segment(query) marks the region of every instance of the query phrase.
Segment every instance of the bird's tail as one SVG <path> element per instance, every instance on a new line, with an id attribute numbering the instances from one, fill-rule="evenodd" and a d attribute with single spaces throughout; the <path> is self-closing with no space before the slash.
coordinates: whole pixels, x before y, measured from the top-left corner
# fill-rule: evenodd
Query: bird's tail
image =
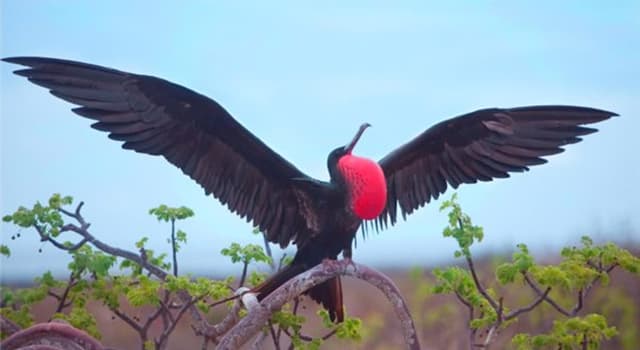
<path id="1" fill-rule="evenodd" d="M 342 289 L 340 277 L 335 277 L 312 288 L 305 292 L 312 299 L 320 304 L 327 310 L 332 321 L 342 322 L 344 319 L 344 313 L 342 295 Z M 304 265 L 298 264 L 292 264 L 282 269 L 258 286 L 253 289 L 253 292 L 257 293 L 257 299 L 260 301 L 290 279 L 307 270 Z"/>
<path id="2" fill-rule="evenodd" d="M 330 319 L 339 323 L 344 320 L 344 314 L 342 292 L 341 280 L 339 276 L 337 276 L 310 289 L 306 292 L 313 300 L 321 304 L 329 313 Z"/>

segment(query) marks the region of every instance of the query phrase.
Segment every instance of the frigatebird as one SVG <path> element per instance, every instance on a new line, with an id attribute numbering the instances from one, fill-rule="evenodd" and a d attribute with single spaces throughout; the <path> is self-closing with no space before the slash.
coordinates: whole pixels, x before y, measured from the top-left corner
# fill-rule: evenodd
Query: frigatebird
<path id="1" fill-rule="evenodd" d="M 573 106 L 538 106 L 482 109 L 438 123 L 376 162 L 353 154 L 353 149 L 369 124 L 362 124 L 351 142 L 330 152 L 327 160 L 330 182 L 320 181 L 305 174 L 265 144 L 239 123 L 216 101 L 189 89 L 157 77 L 135 74 L 81 62 L 41 57 L 12 57 L 3 60 L 28 67 L 14 72 L 49 90 L 55 96 L 78 106 L 72 110 L 77 114 L 96 121 L 91 127 L 109 133 L 109 138 L 124 142 L 121 147 L 143 153 L 162 156 L 180 169 L 232 211 L 258 227 L 269 241 L 285 247 L 291 243 L 297 245 L 297 252 L 291 263 L 254 290 L 260 300 L 292 277 L 318 264 L 324 259 L 337 259 L 341 252 L 346 260 L 352 257 L 352 242 L 360 226 L 368 219 L 380 230 L 396 223 L 400 214 L 403 218 L 445 192 L 448 186 L 456 188 L 461 184 L 509 177 L 509 173 L 527 171 L 529 166 L 546 163 L 543 157 L 563 152 L 563 146 L 581 141 L 580 137 L 597 131 L 582 125 L 603 121 L 617 114 L 603 110 Z M 340 277 L 336 277 L 307 291 L 308 295 L 328 309 L 332 320 L 344 320 Z"/>

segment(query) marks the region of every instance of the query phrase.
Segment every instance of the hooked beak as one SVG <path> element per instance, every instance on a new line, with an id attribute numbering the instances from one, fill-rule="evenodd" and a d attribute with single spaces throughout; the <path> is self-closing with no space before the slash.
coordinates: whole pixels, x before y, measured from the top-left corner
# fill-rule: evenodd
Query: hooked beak
<path id="1" fill-rule="evenodd" d="M 350 154 L 365 130 L 367 128 L 371 126 L 369 123 L 363 123 L 358 130 L 356 134 L 350 143 L 344 147 L 345 153 Z"/>

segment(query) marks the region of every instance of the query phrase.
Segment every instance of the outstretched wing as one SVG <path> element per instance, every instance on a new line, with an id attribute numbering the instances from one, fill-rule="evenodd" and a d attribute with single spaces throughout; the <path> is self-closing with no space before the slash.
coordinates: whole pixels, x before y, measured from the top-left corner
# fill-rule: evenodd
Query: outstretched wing
<path id="1" fill-rule="evenodd" d="M 269 240 L 284 246 L 291 241 L 304 240 L 305 221 L 298 209 L 298 201 L 292 188 L 293 178 L 308 178 L 302 172 L 271 149 L 241 125 L 220 105 L 207 97 L 183 87 L 155 77 L 134 74 L 83 63 L 57 59 L 33 57 L 16 57 L 3 59 L 8 62 L 30 67 L 14 73 L 27 78 L 33 83 L 49 89 L 52 94 L 64 100 L 80 106 L 72 110 L 81 116 L 96 120 L 92 127 L 109 133 L 111 139 L 124 141 L 123 148 L 153 155 L 161 155 L 201 185 L 207 194 L 211 193 L 230 209 L 253 223 L 266 233 Z"/>
<path id="2" fill-rule="evenodd" d="M 580 125 L 602 121 L 616 115 L 615 113 L 590 108 L 566 106 L 533 106 L 507 109 L 483 109 L 447 120 L 433 126 L 406 144 L 398 148 L 378 162 L 386 175 L 388 195 L 386 208 L 378 218 L 378 223 L 382 226 L 396 223 L 398 207 L 403 218 L 446 191 L 447 184 L 455 188 L 464 183 L 471 183 L 509 177 L 509 173 L 527 171 L 529 166 L 547 163 L 542 157 L 563 152 L 562 146 L 581 141 L 580 137 L 598 130 Z"/>

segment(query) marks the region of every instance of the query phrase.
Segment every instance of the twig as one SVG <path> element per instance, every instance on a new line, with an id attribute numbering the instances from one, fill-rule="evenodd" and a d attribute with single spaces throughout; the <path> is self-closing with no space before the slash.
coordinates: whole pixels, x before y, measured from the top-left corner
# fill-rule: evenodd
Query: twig
<path id="1" fill-rule="evenodd" d="M 337 332 L 337 328 L 334 328 L 321 337 L 320 338 L 320 339 L 325 340 L 329 339 L 332 336 Z M 308 342 L 310 342 L 314 340 L 314 338 L 310 336 L 309 336 L 299 333 L 297 336 L 302 340 Z M 284 333 L 291 338 L 294 336 L 289 332 L 289 330 L 288 329 L 283 329 Z"/>
<path id="2" fill-rule="evenodd" d="M 189 308 L 199 301 L 203 299 L 207 295 L 203 295 L 196 298 L 192 298 L 190 302 L 186 304 L 179 310 L 174 319 L 169 325 L 169 326 L 165 328 L 160 337 L 156 340 L 156 344 L 160 346 L 167 341 L 169 336 L 173 331 L 177 325 L 181 318 Z"/>
<path id="3" fill-rule="evenodd" d="M 248 261 L 244 261 L 243 264 L 243 268 L 242 272 L 241 277 L 238 284 L 238 288 L 242 287 L 245 281 L 247 275 L 248 263 L 249 265 Z"/>
<path id="4" fill-rule="evenodd" d="M 539 305 L 548 295 L 551 290 L 551 287 L 547 287 L 545 291 L 535 300 L 529 305 L 525 307 L 514 310 L 505 316 L 503 320 L 508 321 L 515 318 L 521 314 L 525 313 L 530 311 Z"/>
<path id="5" fill-rule="evenodd" d="M 276 334 L 273 324 L 270 319 L 269 321 L 269 327 L 272 338 L 274 342 L 274 347 L 275 345 L 276 350 L 280 350 L 280 336 L 279 334 L 281 330 L 281 327 L 279 327 L 278 334 Z"/>
<path id="6" fill-rule="evenodd" d="M 57 209 L 62 213 L 76 220 L 80 226 L 69 224 L 63 226 L 61 232 L 71 231 L 81 236 L 82 240 L 77 244 L 71 247 L 67 247 L 54 240 L 50 237 L 46 235 L 43 236 L 42 230 L 38 231 L 42 237 L 45 237 L 57 247 L 64 250 L 73 250 L 74 247 L 79 247 L 87 242 L 91 243 L 98 249 L 108 254 L 129 260 L 137 264 L 159 279 L 165 280 L 169 274 L 157 266 L 148 262 L 143 249 L 140 254 L 114 247 L 99 240 L 88 231 L 91 223 L 87 223 L 81 213 L 84 202 L 80 202 L 73 213 L 61 208 Z M 191 315 L 197 323 L 205 321 L 199 311 L 192 305 L 190 309 Z M 181 298 L 183 302 L 189 303 L 192 298 L 188 292 L 184 291 L 180 291 L 176 294 Z"/>
<path id="7" fill-rule="evenodd" d="M 267 321 L 274 311 L 278 310 L 286 303 L 310 288 L 336 276 L 344 275 L 361 279 L 373 285 L 382 291 L 390 302 L 400 321 L 405 339 L 407 349 L 420 349 L 415 327 L 407 306 L 395 284 L 386 275 L 365 266 L 357 264 L 351 261 L 334 261 L 328 260 L 293 278 L 281 286 L 262 301 L 259 307 L 254 308 L 227 333 L 223 336 L 218 346 L 219 349 L 232 349 L 239 348 L 258 332 Z"/>
<path id="8" fill-rule="evenodd" d="M 490 296 L 480 282 L 478 277 L 476 271 L 473 261 L 470 255 L 465 255 L 466 261 L 470 271 L 471 271 L 472 277 L 477 290 L 480 292 L 483 297 L 487 300 L 494 310 L 498 313 L 498 305 L 494 299 Z M 458 222 L 460 229 L 464 229 L 462 221 L 458 218 Z"/>
<path id="9" fill-rule="evenodd" d="M 488 332 L 482 347 L 486 349 L 488 349 L 489 346 L 498 327 L 499 327 L 499 323 L 495 323 L 495 324 L 491 326 Z"/>
<path id="10" fill-rule="evenodd" d="M 584 300 L 587 296 L 594 285 L 600 280 L 602 274 L 598 274 L 594 279 L 583 288 L 578 291 L 578 295 L 576 305 L 572 309 L 570 313 L 572 317 L 573 316 L 577 315 L 582 308 L 584 304 Z M 599 273 L 605 272 L 608 274 L 614 269 L 618 266 L 618 263 L 614 263 L 606 269 L 602 266 L 601 260 L 596 268 Z"/>
<path id="11" fill-rule="evenodd" d="M 173 217 L 171 220 L 171 236 L 172 248 L 173 268 L 173 272 L 174 276 L 178 276 L 178 267 L 177 254 L 177 250 L 175 232 L 175 220 Z"/>
<path id="12" fill-rule="evenodd" d="M 76 281 L 74 272 L 71 272 L 68 282 L 64 291 L 63 292 L 62 296 L 60 296 L 59 301 L 58 307 L 57 307 L 55 312 L 57 313 L 62 311 L 65 307 L 69 305 L 66 301 L 67 298 L 71 288 L 76 285 Z"/>
<path id="13" fill-rule="evenodd" d="M 532 288 L 537 295 L 542 297 L 542 298 L 559 312 L 565 316 L 570 317 L 571 313 L 565 309 L 552 299 L 548 295 L 545 295 L 535 283 L 531 279 L 527 273 L 523 273 L 524 279 L 527 284 Z"/>
<path id="14" fill-rule="evenodd" d="M 116 308 L 111 308 L 111 311 L 122 320 L 135 330 L 140 334 L 146 333 L 143 330 L 142 326 L 140 326 L 140 324 L 130 317 L 125 313 L 120 311 Z"/>

